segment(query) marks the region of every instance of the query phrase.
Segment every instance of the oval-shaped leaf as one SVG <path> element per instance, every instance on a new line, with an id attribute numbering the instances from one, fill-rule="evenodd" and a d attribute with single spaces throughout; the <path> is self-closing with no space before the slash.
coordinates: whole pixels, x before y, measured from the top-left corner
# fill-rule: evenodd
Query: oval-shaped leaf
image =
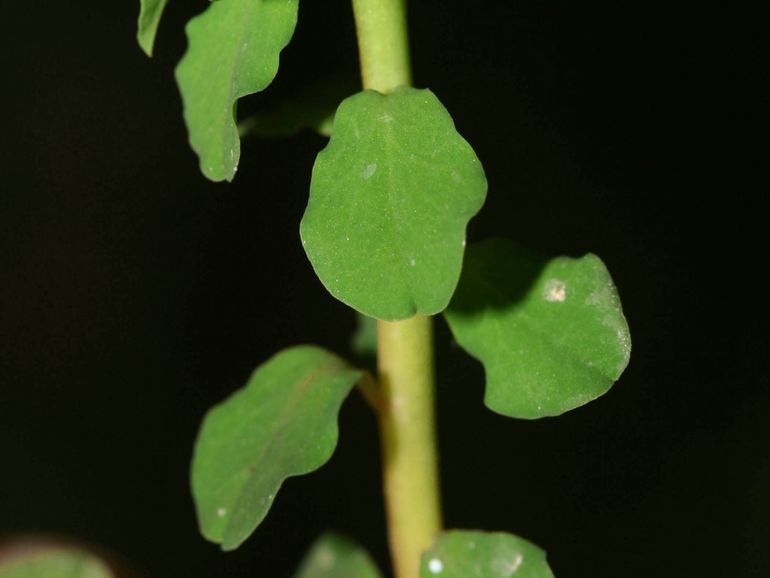
<path id="1" fill-rule="evenodd" d="M 505 239 L 492 239 L 469 247 L 462 277 L 456 293 L 445 315 L 453 334 L 461 346 L 484 365 L 487 380 L 485 402 L 490 409 L 507 416 L 529 419 L 557 415 L 586 403 L 605 393 L 619 377 L 628 363 L 631 344 L 629 331 L 613 281 L 601 260 L 592 253 L 578 259 L 563 257 L 548 260 Z"/>
<path id="2" fill-rule="evenodd" d="M 297 20 L 298 0 L 217 0 L 187 24 L 188 49 L 176 69 L 176 77 L 184 103 L 184 117 L 188 128 L 190 144 L 199 157 L 201 170 L 205 176 L 214 181 L 231 180 L 236 172 L 240 155 L 239 133 L 235 121 L 236 99 L 262 90 L 268 86 L 277 73 L 280 51 L 290 42 Z"/>
<path id="3" fill-rule="evenodd" d="M 381 578 L 381 573 L 367 552 L 354 542 L 344 537 L 334 534 L 324 534 L 313 545 L 301 563 L 294 578 Z"/>
<path id="4" fill-rule="evenodd" d="M 291 476 L 309 473 L 324 464 L 332 455 L 338 436 L 337 417 L 341 404 L 362 374 L 331 353 L 315 346 L 299 346 L 279 352 L 255 371 L 246 386 L 209 411 L 204 420 L 196 443 L 192 467 L 192 490 L 201 531 L 206 538 L 221 545 L 224 550 L 234 550 L 249 536 L 264 518 L 284 480 Z"/>
<path id="5" fill-rule="evenodd" d="M 141 0 L 140 7 L 140 13 L 137 25 L 137 40 L 140 46 L 148 56 L 152 56 L 153 48 L 157 30 L 162 14 L 169 0 Z"/>
<path id="6" fill-rule="evenodd" d="M 545 552 L 535 545 L 521 538 L 506 533 L 457 530 L 452 530 L 441 534 L 430 548 L 422 555 L 420 578 L 512 578 L 555 578 L 547 563 Z"/>
<path id="7" fill-rule="evenodd" d="M 450 115 L 431 91 L 402 87 L 386 95 L 371 91 L 362 92 L 343 101 L 336 114 L 330 143 L 318 156 L 313 171 L 309 202 L 302 220 L 300 231 L 305 250 L 320 280 L 333 296 L 366 315 L 385 320 L 404 319 L 417 313 L 435 314 L 446 307 L 457 284 L 462 262 L 467 222 L 483 205 L 486 193 L 486 181 L 482 167 L 470 146 L 456 131 Z"/>
<path id="8" fill-rule="evenodd" d="M 28 553 L 13 557 L 7 561 L 0 561 L 0 578 L 113 578 L 114 575 L 106 565 L 94 556 L 76 548 L 66 547 L 52 547 L 32 550 Z"/>

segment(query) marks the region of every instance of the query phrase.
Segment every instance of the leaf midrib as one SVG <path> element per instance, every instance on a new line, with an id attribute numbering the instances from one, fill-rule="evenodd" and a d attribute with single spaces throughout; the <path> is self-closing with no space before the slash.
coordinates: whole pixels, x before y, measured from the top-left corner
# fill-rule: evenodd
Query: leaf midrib
<path id="1" fill-rule="evenodd" d="M 407 265 L 406 250 L 403 241 L 405 235 L 399 234 L 400 230 L 399 223 L 405 221 L 398 210 L 393 186 L 394 178 L 391 168 L 392 158 L 389 158 L 386 174 L 388 182 L 387 193 L 387 200 L 391 210 L 389 222 L 391 230 L 400 259 L 400 269 L 406 272 L 408 294 L 411 307 L 409 314 L 417 313 L 419 309 L 415 295 L 412 267 Z M 386 144 L 387 156 L 392 157 L 392 151 L 395 145 L 396 138 L 392 126 L 396 121 L 396 117 L 391 115 L 394 122 L 386 123 L 383 132 L 383 139 Z M 387 97 L 382 97 L 384 113 L 389 114 Z"/>
<path id="2" fill-rule="evenodd" d="M 235 53 L 229 71 L 230 82 L 227 99 L 229 106 L 225 112 L 225 121 L 222 125 L 223 131 L 221 135 L 222 143 L 231 142 L 234 130 L 236 134 L 235 142 L 237 149 L 239 144 L 236 121 L 236 101 L 242 96 L 238 94 L 238 75 L 244 52 L 241 48 L 244 39 L 256 13 L 263 5 L 263 0 L 257 0 L 254 4 L 254 11 L 246 17 L 239 19 L 238 43 L 234 43 Z M 236 161 L 233 152 L 233 158 L 227 159 L 228 152 L 223 149 L 219 149 L 226 158 L 222 158 L 223 165 L 230 167 L 226 169 L 227 175 L 232 175 Z M 244 9 L 249 10 L 249 4 Z M 238 1 L 243 5 L 242 0 Z"/>

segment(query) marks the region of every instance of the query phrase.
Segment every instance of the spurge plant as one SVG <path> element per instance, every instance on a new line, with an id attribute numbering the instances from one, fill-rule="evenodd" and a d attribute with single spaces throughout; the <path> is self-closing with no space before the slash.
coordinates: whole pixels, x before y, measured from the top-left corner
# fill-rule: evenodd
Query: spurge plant
<path id="1" fill-rule="evenodd" d="M 308 112 L 309 123 L 332 133 L 313 168 L 309 199 L 300 227 L 301 242 L 315 271 L 327 291 L 360 314 L 359 346 L 377 351 L 376 376 L 317 345 L 301 345 L 281 351 L 257 367 L 246 385 L 207 413 L 196 441 L 191 475 L 193 495 L 202 534 L 228 551 L 239 547 L 262 522 L 286 478 L 315 471 L 329 459 L 337 442 L 337 416 L 343 402 L 356 386 L 374 410 L 379 425 L 390 548 L 396 578 L 553 576 L 541 548 L 507 533 L 442 529 L 434 412 L 432 315 L 443 314 L 457 343 L 485 366 L 487 407 L 500 414 L 525 420 L 558 415 L 603 395 L 621 375 L 629 360 L 630 334 L 611 277 L 598 256 L 545 258 L 506 239 L 490 239 L 466 246 L 466 225 L 484 204 L 487 186 L 482 166 L 469 144 L 457 133 L 451 116 L 431 90 L 412 88 L 404 0 L 353 0 L 363 90 L 341 101 L 331 122 L 321 122 L 316 111 Z M 176 70 L 190 142 L 204 175 L 215 182 L 234 178 L 240 158 L 240 136 L 236 113 L 238 99 L 265 89 L 277 73 L 280 52 L 290 41 L 297 21 L 299 0 L 216 0 L 187 25 L 188 48 Z M 371 559 L 350 540 L 331 534 L 320 538 L 297 569 L 298 578 L 381 576 Z M 138 36 L 141 47 L 150 55 L 158 23 L 167 0 L 142 0 Z M 305 114 L 297 109 L 293 121 Z"/>

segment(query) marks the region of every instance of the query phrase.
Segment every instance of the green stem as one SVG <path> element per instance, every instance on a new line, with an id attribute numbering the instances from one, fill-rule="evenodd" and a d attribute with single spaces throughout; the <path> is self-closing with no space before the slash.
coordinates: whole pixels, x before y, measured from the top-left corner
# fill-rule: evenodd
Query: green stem
<path id="1" fill-rule="evenodd" d="M 378 321 L 378 368 L 381 393 L 379 408 L 379 419 L 383 458 L 383 477 L 391 555 L 396 578 L 418 578 L 420 557 L 441 529 L 441 515 L 434 406 L 434 394 L 432 318 L 419 315 L 403 321 L 393 322 Z"/>
<path id="2" fill-rule="evenodd" d="M 401 85 L 411 85 L 411 72 L 406 17 L 406 0 L 353 0 L 353 5 L 358 41 L 361 73 L 364 88 L 386 93 Z"/>

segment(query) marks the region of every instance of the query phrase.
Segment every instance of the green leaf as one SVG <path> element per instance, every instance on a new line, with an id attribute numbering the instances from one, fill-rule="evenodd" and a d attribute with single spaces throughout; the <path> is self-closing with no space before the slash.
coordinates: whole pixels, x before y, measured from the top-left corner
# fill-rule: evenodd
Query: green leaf
<path id="1" fill-rule="evenodd" d="M 214 181 L 231 180 L 236 172 L 240 155 L 240 141 L 235 119 L 236 102 L 239 98 L 262 90 L 268 86 L 277 73 L 280 51 L 290 42 L 297 20 L 298 0 L 219 0 L 214 2 L 201 14 L 191 20 L 187 25 L 188 49 L 176 69 L 176 77 L 184 103 L 184 117 L 188 128 L 190 143 L 199 157 L 201 170 L 205 176 Z"/>
<path id="2" fill-rule="evenodd" d="M 113 574 L 106 565 L 95 557 L 83 551 L 68 547 L 54 547 L 42 549 L 33 549 L 29 553 L 13 557 L 7 561 L 0 563 L 0 578 L 112 578 Z"/>
<path id="3" fill-rule="evenodd" d="M 137 40 L 140 46 L 147 55 L 151 58 L 158 26 L 163 12 L 168 0 L 140 0 L 140 13 L 137 25 Z"/>
<path id="4" fill-rule="evenodd" d="M 376 356 L 377 350 L 377 320 L 360 313 L 356 313 L 357 323 L 357 327 L 351 339 L 351 348 L 354 354 L 366 358 L 371 358 Z"/>
<path id="5" fill-rule="evenodd" d="M 381 578 L 381 573 L 367 552 L 355 543 L 344 537 L 334 534 L 324 534 L 312 546 L 308 553 L 301 563 L 294 578 Z"/>
<path id="6" fill-rule="evenodd" d="M 533 544 L 521 538 L 509 534 L 496 532 L 492 533 L 477 531 L 453 530 L 442 533 L 428 550 L 422 556 L 420 578 L 469 578 L 509 578 L 513 576 L 517 578 L 554 578 L 553 574 L 547 563 L 545 552 Z"/>
<path id="7" fill-rule="evenodd" d="M 260 111 L 240 122 L 238 126 L 241 137 L 253 135 L 265 138 L 287 137 L 295 135 L 304 129 L 311 129 L 326 137 L 331 135 L 335 111 L 338 105 L 343 99 L 356 92 L 356 84 L 350 77 L 335 77 L 324 79 L 308 86 L 300 92 L 285 99 L 274 106 Z"/>
<path id="8" fill-rule="evenodd" d="M 224 550 L 234 550 L 249 536 L 264 518 L 284 480 L 291 476 L 309 473 L 328 461 L 336 445 L 338 433 L 337 416 L 342 403 L 362 373 L 352 369 L 340 358 L 316 346 L 299 346 L 282 351 L 257 368 L 246 386 L 209 411 L 202 424 L 196 444 L 192 466 L 192 489 L 201 531 L 206 538 L 221 545 Z"/>
<path id="9" fill-rule="evenodd" d="M 602 261 L 592 253 L 578 259 L 560 257 L 548 260 L 507 240 L 491 239 L 469 247 L 462 277 L 456 293 L 445 316 L 458 343 L 485 366 L 487 380 L 485 402 L 490 409 L 507 416 L 529 419 L 557 415 L 586 403 L 605 393 L 619 377 L 628 363 L 630 352 L 629 331 L 614 284 Z"/>
<path id="10" fill-rule="evenodd" d="M 396 320 L 410 317 L 416 313 L 435 314 L 446 307 L 457 284 L 462 262 L 467 222 L 480 210 L 485 198 L 486 182 L 482 167 L 470 146 L 456 131 L 451 117 L 431 91 L 402 87 L 387 95 L 366 91 L 346 99 L 340 106 L 335 117 L 333 134 L 328 145 L 318 156 L 313 171 L 309 202 L 302 220 L 300 231 L 305 250 L 319 278 L 332 295 L 362 313 L 379 319 Z"/>

